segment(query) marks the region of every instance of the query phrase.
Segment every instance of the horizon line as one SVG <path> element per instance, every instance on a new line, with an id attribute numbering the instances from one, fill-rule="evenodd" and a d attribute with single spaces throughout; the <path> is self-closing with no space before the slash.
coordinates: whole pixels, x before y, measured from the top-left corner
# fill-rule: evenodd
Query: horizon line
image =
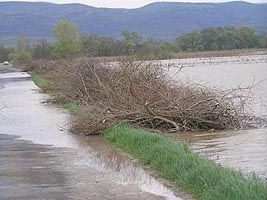
<path id="1" fill-rule="evenodd" d="M 150 3 L 137 7 L 130 8 L 122 7 L 113 7 L 95 6 L 91 5 L 82 3 L 71 2 L 67 3 L 69 2 L 62 3 L 58 2 L 40 1 L 33 2 L 33 1 L 14 0 L 11 1 L 0 1 L 0 3 L 43 3 L 61 5 L 71 5 L 75 4 L 80 5 L 97 8 L 115 9 L 136 9 L 140 8 L 157 3 L 181 3 L 198 4 L 217 4 L 234 3 L 241 2 L 251 4 L 267 4 L 267 2 L 252 2 L 240 0 L 241 1 L 236 1 L 232 0 L 228 1 L 216 2 L 208 1 L 210 2 L 187 2 L 179 1 L 181 2 L 171 1 L 158 1 Z"/>

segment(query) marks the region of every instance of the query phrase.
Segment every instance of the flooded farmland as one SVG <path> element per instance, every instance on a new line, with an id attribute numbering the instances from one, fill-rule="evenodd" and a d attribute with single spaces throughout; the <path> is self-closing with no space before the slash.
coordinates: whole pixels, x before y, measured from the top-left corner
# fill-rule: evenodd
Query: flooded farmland
<path id="1" fill-rule="evenodd" d="M 247 87 L 251 85 L 255 85 L 250 92 L 251 98 L 249 102 L 248 110 L 260 117 L 266 119 L 267 115 L 267 55 L 249 55 L 247 56 L 242 56 L 210 58 L 189 59 L 171 60 L 161 61 L 161 63 L 167 70 L 170 75 L 176 80 L 186 81 L 220 89 L 225 89 L 241 87 Z M 267 178 L 267 125 L 263 123 L 259 129 L 235 131 L 215 132 L 209 132 L 197 134 L 179 134 L 172 136 L 178 140 L 185 141 L 189 143 L 193 151 L 216 162 L 228 167 L 232 167 L 247 174 L 254 172 L 263 178 Z"/>

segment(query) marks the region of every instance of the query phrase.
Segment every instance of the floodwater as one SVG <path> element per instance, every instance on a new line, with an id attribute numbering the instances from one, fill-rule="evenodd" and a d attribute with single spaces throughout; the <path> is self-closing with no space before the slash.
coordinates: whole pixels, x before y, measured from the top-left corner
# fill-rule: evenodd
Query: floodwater
<path id="1" fill-rule="evenodd" d="M 137 162 L 123 153 L 114 149 L 103 141 L 101 137 L 85 137 L 72 135 L 67 131 L 68 127 L 69 115 L 63 110 L 46 103 L 48 96 L 41 93 L 29 78 L 28 74 L 20 72 L 12 73 L 0 74 L 0 200 L 27 199 L 91 199 L 95 200 L 100 199 L 119 199 L 123 200 L 142 199 L 152 200 L 161 199 L 173 200 L 188 199 L 192 199 L 191 197 L 176 189 L 171 185 L 161 180 L 155 178 L 150 170 L 146 170 L 140 167 Z"/>
<path id="2" fill-rule="evenodd" d="M 219 58 L 186 59 L 162 61 L 161 64 L 166 67 L 169 74 L 176 80 L 181 80 L 216 88 L 223 89 L 242 87 L 247 87 L 251 85 L 256 85 L 249 93 L 252 97 L 250 102 L 248 111 L 252 111 L 255 115 L 266 119 L 267 115 L 267 55 L 252 55 L 250 56 L 239 56 Z M 260 129 L 234 131 L 216 132 L 209 132 L 197 134 L 192 134 L 188 133 L 175 135 L 176 139 L 185 141 L 189 143 L 193 151 L 222 165 L 240 170 L 246 174 L 255 173 L 266 179 L 267 177 L 267 124 L 263 124 Z"/>

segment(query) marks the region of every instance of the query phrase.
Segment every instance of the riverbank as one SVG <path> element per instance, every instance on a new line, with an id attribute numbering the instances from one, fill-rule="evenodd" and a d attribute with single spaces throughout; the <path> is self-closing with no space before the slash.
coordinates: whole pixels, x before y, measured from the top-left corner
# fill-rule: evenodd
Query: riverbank
<path id="1" fill-rule="evenodd" d="M 141 161 L 143 165 L 148 166 L 157 171 L 159 175 L 175 183 L 178 187 L 182 187 L 186 191 L 191 193 L 195 197 L 199 199 L 252 199 L 266 199 L 267 193 L 267 183 L 255 176 L 251 177 L 246 177 L 240 173 L 217 165 L 210 161 L 202 158 L 191 152 L 185 144 L 175 142 L 162 136 L 139 129 L 132 128 L 124 125 L 110 127 L 102 132 L 107 141 L 113 144 L 117 147 L 128 153 Z M 43 81 L 41 77 L 36 78 L 37 74 L 33 73 L 32 76 L 37 85 L 40 85 L 40 81 Z"/>

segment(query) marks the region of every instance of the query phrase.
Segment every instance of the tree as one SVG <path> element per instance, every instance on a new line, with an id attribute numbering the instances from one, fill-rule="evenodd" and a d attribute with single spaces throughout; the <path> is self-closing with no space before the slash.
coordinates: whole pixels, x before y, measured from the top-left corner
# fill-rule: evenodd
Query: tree
<path id="1" fill-rule="evenodd" d="M 259 39 L 257 34 L 255 30 L 251 28 L 247 27 L 244 26 L 239 29 L 239 35 L 241 36 L 239 36 L 242 42 L 242 44 L 241 48 L 252 48 L 256 46 L 259 46 Z"/>
<path id="2" fill-rule="evenodd" d="M 14 48 L 9 48 L 11 47 L 7 48 L 3 47 L 5 46 L 0 46 L 0 62 L 8 61 L 9 60 L 9 56 L 8 55 L 15 52 Z"/>
<path id="3" fill-rule="evenodd" d="M 218 48 L 216 44 L 216 31 L 213 27 L 209 27 L 204 29 L 199 33 L 201 33 L 203 41 L 204 50 L 217 50 Z"/>
<path id="4" fill-rule="evenodd" d="M 128 56 L 129 55 L 136 53 L 136 51 L 139 45 L 141 44 L 142 40 L 141 36 L 136 32 L 132 31 L 132 32 L 125 30 L 123 31 L 122 32 L 123 39 L 122 42 L 124 46 L 125 52 Z"/>
<path id="5" fill-rule="evenodd" d="M 55 26 L 53 31 L 55 36 L 57 39 L 56 43 L 55 44 L 55 51 L 58 57 L 64 58 L 68 58 L 72 57 L 76 55 L 80 52 L 81 45 L 80 44 L 80 34 L 75 24 L 71 23 L 68 22 L 64 20 L 60 20 Z"/>
<path id="6" fill-rule="evenodd" d="M 242 27 L 238 28 L 231 26 L 226 26 L 224 27 L 219 27 L 215 28 L 211 27 L 206 28 L 200 31 L 194 31 L 190 33 L 184 33 L 176 38 L 177 50 L 180 51 L 197 51 L 208 50 L 206 51 L 213 50 L 229 50 L 233 49 L 252 48 L 261 48 L 267 46 L 263 35 L 258 34 L 254 29 L 247 27 Z"/>
<path id="7" fill-rule="evenodd" d="M 162 44 L 158 41 L 153 38 L 149 38 L 144 42 L 142 43 L 141 47 L 137 50 L 136 55 L 137 59 L 145 60 L 164 59 L 170 58 L 169 53 L 169 48 L 170 48 L 167 43 Z"/>
<path id="8" fill-rule="evenodd" d="M 27 51 L 26 42 L 26 40 L 24 34 L 20 34 L 18 37 L 17 44 L 17 49 L 13 51 L 10 51 L 8 55 L 8 60 L 23 63 L 30 62 L 32 59 L 31 53 Z"/>
<path id="9" fill-rule="evenodd" d="M 32 49 L 32 55 L 34 59 L 43 59 L 52 58 L 53 56 L 54 49 L 52 45 L 49 44 L 47 40 L 43 39 L 39 40 L 41 41 L 38 41 L 37 45 Z"/>
<path id="10" fill-rule="evenodd" d="M 9 56 L 9 60 L 22 63 L 26 63 L 31 61 L 32 59 L 31 53 L 26 51 L 20 51 L 16 53 L 12 53 L 7 56 Z"/>

